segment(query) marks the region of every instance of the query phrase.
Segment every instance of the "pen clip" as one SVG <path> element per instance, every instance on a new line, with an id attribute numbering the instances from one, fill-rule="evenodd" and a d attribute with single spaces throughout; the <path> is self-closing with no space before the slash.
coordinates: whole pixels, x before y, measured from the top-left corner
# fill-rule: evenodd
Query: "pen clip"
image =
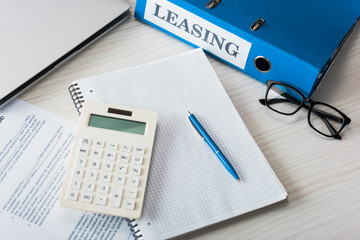
<path id="1" fill-rule="evenodd" d="M 189 121 L 192 126 L 197 134 L 199 135 L 202 141 L 204 141 L 204 137 L 202 137 L 202 135 L 200 133 L 191 121 Z M 192 115 L 191 114 L 188 110 L 188 116 Z"/>
<path id="2" fill-rule="evenodd" d="M 202 135 L 200 133 L 195 127 L 191 121 L 190 120 L 191 125 L 192 125 L 194 130 L 196 131 L 194 132 L 198 132 L 197 133 L 201 139 L 203 141 L 204 141 L 204 137 L 202 137 Z"/>

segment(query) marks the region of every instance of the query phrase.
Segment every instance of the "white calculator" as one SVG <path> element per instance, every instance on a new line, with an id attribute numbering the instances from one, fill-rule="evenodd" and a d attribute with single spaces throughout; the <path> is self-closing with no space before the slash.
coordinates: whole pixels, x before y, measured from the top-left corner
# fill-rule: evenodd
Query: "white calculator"
<path id="1" fill-rule="evenodd" d="M 157 122 L 157 113 L 153 111 L 142 110 L 86 101 L 82 110 L 71 154 L 59 200 L 62 206 L 77 209 L 135 219 L 141 216 L 146 185 L 150 164 L 153 145 Z"/>

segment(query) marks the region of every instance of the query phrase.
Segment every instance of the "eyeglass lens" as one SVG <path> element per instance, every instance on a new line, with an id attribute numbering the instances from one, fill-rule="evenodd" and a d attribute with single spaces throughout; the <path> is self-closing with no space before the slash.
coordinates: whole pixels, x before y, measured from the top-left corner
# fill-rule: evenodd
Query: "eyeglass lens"
<path id="1" fill-rule="evenodd" d="M 285 114 L 292 114 L 298 110 L 301 106 L 302 104 L 303 98 L 298 92 L 291 88 L 283 85 L 277 84 L 273 84 L 268 90 L 266 97 L 266 100 L 269 108 L 280 113 Z"/>
<path id="2" fill-rule="evenodd" d="M 345 120 L 341 114 L 335 109 L 329 106 L 320 103 L 316 103 L 312 108 L 309 115 L 309 122 L 312 127 L 316 130 L 328 136 L 332 136 L 339 132 L 342 128 L 344 124 Z"/>

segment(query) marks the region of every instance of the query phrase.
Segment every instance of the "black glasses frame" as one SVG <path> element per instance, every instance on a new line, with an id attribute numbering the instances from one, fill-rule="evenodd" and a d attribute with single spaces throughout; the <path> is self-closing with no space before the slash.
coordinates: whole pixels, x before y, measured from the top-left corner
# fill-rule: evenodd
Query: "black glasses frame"
<path id="1" fill-rule="evenodd" d="M 351 119 L 339 110 L 332 106 L 328 104 L 321 102 L 314 101 L 309 98 L 305 97 L 302 93 L 293 87 L 289 85 L 279 82 L 271 80 L 267 80 L 267 88 L 265 96 L 265 99 L 259 99 L 259 102 L 274 111 L 281 114 L 286 115 L 292 115 L 299 111 L 302 107 L 308 110 L 308 116 L 307 114 L 308 123 L 312 129 L 324 136 L 328 137 L 332 137 L 336 139 L 341 139 L 340 133 L 346 125 L 348 125 L 351 121 Z M 274 84 L 283 86 L 292 90 L 299 94 L 302 97 L 301 102 L 297 99 L 286 93 L 280 93 L 285 98 L 281 99 L 274 99 L 268 100 L 268 95 L 271 88 Z M 291 102 L 299 106 L 291 113 L 285 113 L 277 110 L 271 107 L 271 104 L 278 103 L 283 102 Z M 323 133 L 313 126 L 310 119 L 311 113 L 313 113 L 320 117 L 320 118 L 324 123 L 328 129 L 331 135 Z M 340 119 L 336 116 L 331 114 L 314 108 L 317 105 L 323 105 L 334 110 L 342 116 L 344 120 Z M 343 125 L 337 130 L 333 127 L 327 119 L 339 122 Z"/>

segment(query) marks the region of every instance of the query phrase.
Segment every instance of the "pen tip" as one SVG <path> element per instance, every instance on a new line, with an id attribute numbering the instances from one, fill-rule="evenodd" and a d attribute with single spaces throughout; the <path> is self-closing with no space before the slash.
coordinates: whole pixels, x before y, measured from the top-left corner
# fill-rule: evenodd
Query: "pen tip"
<path id="1" fill-rule="evenodd" d="M 240 182 L 240 179 L 238 179 L 238 182 Z"/>
<path id="2" fill-rule="evenodd" d="M 191 114 L 190 111 L 187 111 L 188 116 L 192 115 Z"/>

